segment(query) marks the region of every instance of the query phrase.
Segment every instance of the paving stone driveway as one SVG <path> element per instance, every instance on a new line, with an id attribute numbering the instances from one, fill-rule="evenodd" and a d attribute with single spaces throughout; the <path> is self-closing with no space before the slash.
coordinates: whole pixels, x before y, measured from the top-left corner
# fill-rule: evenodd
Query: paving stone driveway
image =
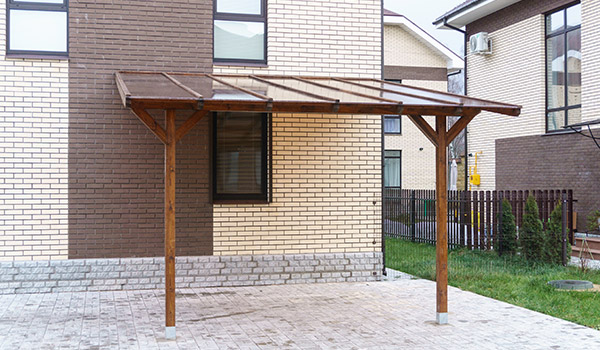
<path id="1" fill-rule="evenodd" d="M 367 283 L 305 284 L 256 287 L 216 288 L 178 290 L 177 341 L 163 340 L 163 291 L 80 292 L 70 293 L 7 295 L 0 296 L 0 349 L 242 349 L 600 349 L 600 332 L 571 323 L 453 288 L 449 291 L 450 325 L 435 326 L 435 285 L 431 281 L 403 279 L 396 281 Z"/>

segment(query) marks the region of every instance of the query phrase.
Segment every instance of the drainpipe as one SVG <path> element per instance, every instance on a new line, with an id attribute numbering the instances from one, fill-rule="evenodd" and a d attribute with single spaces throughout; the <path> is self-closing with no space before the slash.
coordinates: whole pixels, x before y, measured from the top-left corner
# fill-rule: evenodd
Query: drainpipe
<path id="1" fill-rule="evenodd" d="M 448 18 L 444 16 L 444 26 L 445 26 L 451 29 L 459 32 L 463 34 L 464 38 L 464 51 L 463 55 L 464 63 L 464 71 L 463 94 L 467 95 L 468 92 L 467 87 L 467 80 L 468 82 L 467 73 L 468 72 L 467 65 L 467 48 L 468 42 L 467 31 L 451 25 L 447 23 Z M 464 136 L 465 150 L 464 155 L 465 153 L 465 166 L 464 170 L 465 176 L 465 190 L 468 190 L 468 181 L 469 177 L 468 170 L 469 166 L 468 165 L 468 147 L 467 136 L 468 138 L 467 128 L 465 128 Z"/>

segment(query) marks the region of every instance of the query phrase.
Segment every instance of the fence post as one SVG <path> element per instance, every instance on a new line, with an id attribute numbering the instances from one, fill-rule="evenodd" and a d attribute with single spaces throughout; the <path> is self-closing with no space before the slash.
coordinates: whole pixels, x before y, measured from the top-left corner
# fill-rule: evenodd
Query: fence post
<path id="1" fill-rule="evenodd" d="M 411 238 L 412 242 L 415 242 L 416 234 L 416 221 L 415 217 L 416 213 L 416 207 L 415 190 L 411 190 L 410 215 Z"/>
<path id="2" fill-rule="evenodd" d="M 567 195 L 566 193 L 562 193 L 562 262 L 563 266 L 567 266 Z"/>

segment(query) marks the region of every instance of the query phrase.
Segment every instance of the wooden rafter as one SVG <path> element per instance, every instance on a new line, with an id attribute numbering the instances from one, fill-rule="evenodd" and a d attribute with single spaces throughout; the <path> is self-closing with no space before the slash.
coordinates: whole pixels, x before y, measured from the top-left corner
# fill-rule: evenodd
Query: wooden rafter
<path id="1" fill-rule="evenodd" d="M 182 83 L 175 78 L 168 74 L 164 72 L 160 73 L 172 82 L 179 87 L 192 95 L 197 98 L 202 99 L 203 97 L 201 94 L 187 86 Z"/>
<path id="2" fill-rule="evenodd" d="M 283 89 L 290 91 L 317 99 L 337 103 L 339 103 L 339 99 L 330 98 L 325 96 L 319 95 L 302 90 L 293 88 L 285 85 L 273 82 L 268 79 L 266 79 L 253 75 L 248 76 L 253 79 L 275 87 Z"/>

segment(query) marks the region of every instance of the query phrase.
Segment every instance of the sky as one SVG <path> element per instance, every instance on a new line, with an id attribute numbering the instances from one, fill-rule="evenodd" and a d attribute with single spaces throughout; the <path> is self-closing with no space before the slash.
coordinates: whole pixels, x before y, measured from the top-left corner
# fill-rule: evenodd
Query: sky
<path id="1" fill-rule="evenodd" d="M 464 35 L 460 33 L 452 30 L 443 30 L 435 29 L 431 22 L 465 0 L 384 0 L 384 8 L 403 15 L 407 17 L 438 40 L 444 44 L 456 53 L 462 55 Z"/>

